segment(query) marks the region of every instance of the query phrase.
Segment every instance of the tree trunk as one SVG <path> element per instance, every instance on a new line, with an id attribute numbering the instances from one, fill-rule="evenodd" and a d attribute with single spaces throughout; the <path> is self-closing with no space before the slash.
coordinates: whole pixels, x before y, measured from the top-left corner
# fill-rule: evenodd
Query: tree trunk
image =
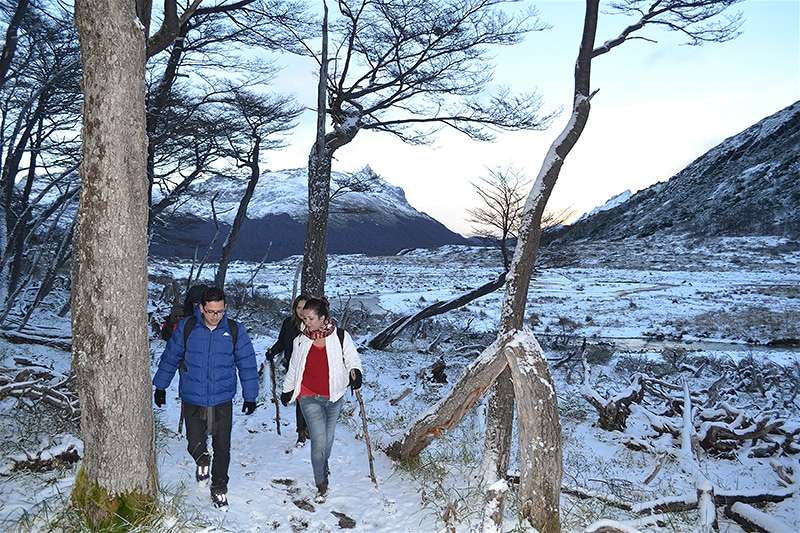
<path id="1" fill-rule="evenodd" d="M 81 176 L 82 182 L 74 251 L 72 301 L 73 365 L 77 377 L 85 455 L 72 492 L 72 501 L 92 524 L 99 525 L 121 521 L 136 522 L 156 504 L 157 490 L 147 328 L 147 191 L 144 81 L 145 36 L 137 19 L 134 0 L 76 0 L 75 19 L 79 33 L 83 66 L 82 85 L 84 93 Z"/>
<path id="2" fill-rule="evenodd" d="M 519 497 L 523 504 L 522 513 L 534 527 L 543 532 L 559 531 L 559 492 L 562 473 L 560 431 L 555 391 L 552 380 L 540 348 L 530 333 L 520 333 L 524 315 L 530 281 L 539 247 L 541 218 L 564 161 L 580 136 L 588 119 L 590 107 L 590 68 L 598 14 L 598 0 L 587 0 L 583 34 L 575 71 L 574 104 L 570 120 L 548 151 L 526 202 L 514 255 L 506 284 L 506 296 L 502 311 L 499 338 L 477 361 L 470 366 L 448 396 L 440 401 L 434 410 L 418 418 L 406 435 L 400 447 L 405 457 L 417 455 L 436 436 L 459 421 L 505 368 L 506 364 L 510 366 L 516 399 L 519 403 L 519 426 L 521 462 L 522 470 Z M 486 508 L 501 509 L 504 491 L 493 490 L 490 485 Z M 516 335 L 523 335 L 521 344 L 505 348 Z M 498 428 L 503 422 L 489 418 L 486 428 Z M 498 410 L 494 410 L 489 416 L 499 416 Z M 492 513 L 500 521 L 502 516 Z M 484 472 L 490 471 L 484 464 Z"/>
<path id="3" fill-rule="evenodd" d="M 224 288 L 227 269 L 235 242 L 241 227 L 245 219 L 249 204 L 259 180 L 260 174 L 259 162 L 260 146 L 260 139 L 256 137 L 254 148 L 250 162 L 251 175 L 245 192 L 241 200 L 232 226 L 222 248 L 222 252 L 217 272 L 215 278 L 215 285 L 220 288 Z"/>
<path id="4" fill-rule="evenodd" d="M 502 495 L 504 491 L 493 488 L 497 482 L 506 479 L 510 456 L 514 411 L 514 392 L 510 371 L 507 367 L 497 378 L 491 392 L 487 407 L 485 439 L 483 452 L 482 481 L 483 485 L 487 491 L 486 502 L 482 523 L 482 528 L 485 532 L 493 529 L 493 524 L 497 525 L 501 524 L 504 511 L 504 499 Z M 491 505 L 492 501 L 496 501 L 498 505 Z"/>
<path id="5" fill-rule="evenodd" d="M 325 284 L 327 268 L 327 234 L 329 207 L 330 181 L 332 154 L 327 154 L 327 149 L 323 147 L 323 154 L 317 154 L 317 144 L 315 144 L 309 158 L 308 185 L 308 212 L 306 237 L 304 243 L 304 253 L 303 270 L 301 280 L 301 292 L 315 296 L 322 296 L 325 292 Z"/>
<path id="6" fill-rule="evenodd" d="M 520 465 L 519 499 L 521 503 L 521 515 L 541 533 L 560 532 L 560 493 L 563 470 L 562 463 L 561 430 L 555 389 L 548 365 L 541 348 L 530 330 L 518 333 L 517 340 L 505 350 L 513 378 L 514 393 L 518 406 Z"/>
<path id="7" fill-rule="evenodd" d="M 328 69 L 328 10 L 327 3 L 323 1 L 322 42 L 317 100 L 317 120 L 316 137 L 309 156 L 308 169 L 308 202 L 307 231 L 304 243 L 304 252 L 301 283 L 301 293 L 319 296 L 324 295 L 324 290 L 327 267 L 327 230 L 330 190 L 330 175 L 333 152 L 328 150 L 326 142 L 326 124 Z"/>

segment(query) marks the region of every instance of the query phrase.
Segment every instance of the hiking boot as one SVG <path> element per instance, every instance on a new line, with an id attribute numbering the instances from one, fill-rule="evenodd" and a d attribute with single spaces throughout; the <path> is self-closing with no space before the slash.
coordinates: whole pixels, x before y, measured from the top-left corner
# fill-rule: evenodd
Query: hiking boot
<path id="1" fill-rule="evenodd" d="M 204 483 L 208 481 L 210 476 L 210 457 L 208 453 L 204 453 L 197 461 L 196 472 L 196 481 L 199 483 Z"/>
<path id="2" fill-rule="evenodd" d="M 197 465 L 196 470 L 196 481 L 199 483 L 204 483 L 208 481 L 210 476 L 210 469 L 208 465 Z"/>
<path id="3" fill-rule="evenodd" d="M 327 482 L 322 484 L 317 485 L 318 492 L 314 499 L 315 503 L 325 503 L 327 494 L 328 488 Z"/>
<path id="4" fill-rule="evenodd" d="M 227 508 L 228 504 L 227 496 L 227 492 L 219 492 L 212 490 L 211 493 L 211 498 L 213 503 L 215 507 L 220 508 Z"/>

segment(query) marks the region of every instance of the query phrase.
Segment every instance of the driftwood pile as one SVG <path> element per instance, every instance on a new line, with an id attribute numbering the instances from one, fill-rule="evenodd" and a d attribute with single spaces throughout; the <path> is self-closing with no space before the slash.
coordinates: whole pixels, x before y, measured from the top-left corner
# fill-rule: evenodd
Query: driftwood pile
<path id="1" fill-rule="evenodd" d="M 77 420 L 80 415 L 78 398 L 75 388 L 75 377 L 73 373 L 65 377 L 25 359 L 16 358 L 17 368 L 0 368 L 0 400 L 8 396 L 27 399 L 37 402 L 43 402 L 63 411 L 64 415 Z"/>
<path id="2" fill-rule="evenodd" d="M 581 498 L 594 498 L 656 523 L 664 513 L 694 511 L 698 512 L 696 531 L 718 531 L 717 518 L 718 509 L 748 531 L 791 531 L 788 525 L 753 506 L 779 502 L 794 496 L 800 488 L 800 463 L 793 457 L 800 453 L 800 425 L 790 422 L 784 417 L 787 392 L 794 399 L 795 392 L 786 389 L 769 364 L 762 369 L 753 364 L 735 365 L 723 370 L 709 386 L 691 390 L 687 378 L 696 378 L 706 367 L 681 366 L 681 384 L 639 373 L 634 374 L 626 387 L 612 395 L 602 395 L 592 384 L 591 372 L 584 360 L 584 382 L 581 395 L 597 410 L 599 428 L 623 433 L 623 444 L 634 450 L 652 453 L 658 460 L 653 472 L 645 478 L 645 485 L 654 479 L 667 457 L 672 457 L 686 474 L 694 480 L 696 490 L 690 493 L 632 504 L 613 497 L 573 487 L 565 487 L 563 492 Z M 745 455 L 754 458 L 773 458 L 771 465 L 777 476 L 777 487 L 760 490 L 730 491 L 717 488 L 706 477 L 696 460 L 703 454 L 721 459 L 737 459 Z M 642 436 L 626 434 L 630 414 L 648 423 L 650 433 Z M 589 527 L 586 531 L 632 531 L 628 525 L 603 521 Z M 764 402 L 749 401 L 748 408 L 736 406 L 743 391 L 761 396 Z M 790 462 L 794 466 L 778 463 L 781 458 Z M 668 433 L 673 439 L 659 439 Z"/>

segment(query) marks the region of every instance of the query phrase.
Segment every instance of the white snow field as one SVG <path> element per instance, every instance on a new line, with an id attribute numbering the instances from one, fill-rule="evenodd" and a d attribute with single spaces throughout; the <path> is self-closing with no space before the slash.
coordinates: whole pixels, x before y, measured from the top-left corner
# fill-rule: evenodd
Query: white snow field
<path id="1" fill-rule="evenodd" d="M 696 499 L 695 481 L 680 464 L 681 436 L 653 432 L 652 420 L 680 421 L 680 414 L 662 412 L 656 397 L 634 406 L 623 432 L 599 429 L 596 411 L 581 394 L 586 387 L 607 399 L 625 389 L 637 371 L 680 386 L 685 379 L 693 393 L 708 389 L 720 369 L 760 373 L 772 380 L 758 386 L 753 379 L 728 392 L 732 407 L 780 421 L 783 432 L 796 435 L 800 430 L 800 348 L 790 346 L 800 335 L 800 244 L 782 238 L 728 238 L 697 241 L 686 238 L 669 241 L 641 240 L 548 247 L 530 289 L 526 321 L 544 345 L 553 368 L 561 414 L 564 455 L 562 526 L 565 531 L 582 531 L 593 522 L 609 518 L 638 531 L 694 531 L 697 511 L 639 516 L 630 507 L 656 501 Z M 480 462 L 484 405 L 479 405 L 463 422 L 424 451 L 417 466 L 397 465 L 380 450 L 400 438 L 410 423 L 446 393 L 479 350 L 491 341 L 503 295 L 500 291 L 433 320 L 396 340 L 386 351 L 364 349 L 365 384 L 362 390 L 369 417 L 379 489 L 371 483 L 357 404 L 349 393 L 333 446 L 330 496 L 324 504 L 315 504 L 309 447 L 294 448 L 294 408 L 281 408 L 282 436 L 277 436 L 267 377 L 258 410 L 250 417 L 241 414 L 241 398 L 235 402 L 229 489 L 230 510 L 223 512 L 211 508 L 208 489 L 194 483 L 194 467 L 178 429 L 177 376 L 167 394 L 167 407 L 156 410 L 157 461 L 166 514 L 156 531 L 339 531 L 341 513 L 355 521 L 354 532 L 406 532 L 471 531 L 480 521 L 481 489 L 474 475 Z M 451 246 L 433 250 L 414 250 L 392 257 L 330 256 L 327 287 L 335 310 L 358 310 L 372 318 L 348 326 L 360 346 L 391 321 L 391 313 L 411 313 L 435 301 L 454 297 L 497 276 L 498 254 L 490 249 Z M 14 466 L 27 455 L 79 446 L 77 424 L 53 409 L 44 411 L 32 401 L 8 396 L 0 399 L 0 445 L 4 450 L 0 473 L 0 529 L 5 530 L 46 530 L 67 499 L 77 468 L 73 465 L 40 472 L 21 471 Z M 699 469 L 719 494 L 744 492 L 793 494 L 777 503 L 736 507 L 755 520 L 800 532 L 800 454 L 788 450 L 764 457 L 752 454 L 762 443 L 747 441 L 726 454 L 698 453 Z M 0 366 L 13 369 L 16 357 L 34 361 L 62 378 L 69 370 L 69 353 L 57 349 L 0 341 Z M 254 280 L 255 291 L 276 298 L 290 298 L 298 257 L 264 265 Z M 259 359 L 277 335 L 281 317 L 231 309 L 251 332 Z M 166 277 L 186 277 L 191 265 L 163 260 L 151 264 L 151 294 L 158 294 Z M 583 371 L 568 360 L 585 338 L 593 350 L 589 383 L 583 383 Z M 502 531 L 527 531 L 516 517 L 516 500 L 512 489 Z M 229 283 L 248 281 L 256 264 L 234 263 L 229 270 Z M 446 362 L 447 385 L 430 381 L 428 367 L 441 357 Z M 718 511 L 720 532 L 742 532 L 742 528 Z M 165 343 L 151 341 L 154 369 Z M 650 450 L 634 450 L 625 444 L 637 439 L 649 443 Z M 572 489 L 599 496 L 585 500 L 569 494 Z M 54 316 L 43 314 L 38 322 L 57 325 Z"/>

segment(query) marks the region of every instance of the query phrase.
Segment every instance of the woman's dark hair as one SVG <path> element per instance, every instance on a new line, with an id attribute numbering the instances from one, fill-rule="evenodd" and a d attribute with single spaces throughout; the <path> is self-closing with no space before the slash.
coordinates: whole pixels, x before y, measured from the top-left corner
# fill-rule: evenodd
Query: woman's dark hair
<path id="1" fill-rule="evenodd" d="M 320 318 L 330 318 L 330 306 L 327 298 L 322 297 L 320 298 L 315 297 L 311 297 L 306 300 L 305 309 L 313 310 Z"/>
<path id="2" fill-rule="evenodd" d="M 297 306 L 300 301 L 308 301 L 310 298 L 309 294 L 301 293 L 293 300 L 291 310 L 291 317 L 294 323 L 297 328 L 302 330 L 301 326 L 302 322 L 297 313 Z"/>

